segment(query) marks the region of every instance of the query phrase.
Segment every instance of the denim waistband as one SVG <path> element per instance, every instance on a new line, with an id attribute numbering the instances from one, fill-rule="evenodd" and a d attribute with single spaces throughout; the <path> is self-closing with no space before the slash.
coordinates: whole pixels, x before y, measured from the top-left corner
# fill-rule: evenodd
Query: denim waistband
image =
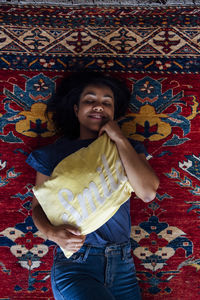
<path id="1" fill-rule="evenodd" d="M 92 245 L 88 244 L 84 244 L 80 249 L 80 250 L 73 254 L 74 257 L 81 254 L 82 258 L 83 257 L 85 258 L 83 260 L 87 259 L 88 255 L 106 255 L 104 256 L 111 255 L 121 255 L 122 259 L 125 259 L 130 252 L 131 250 L 131 245 L 130 241 L 125 243 L 119 244 L 110 244 L 101 246 Z M 58 247 L 56 252 L 58 254 L 63 251 Z"/>

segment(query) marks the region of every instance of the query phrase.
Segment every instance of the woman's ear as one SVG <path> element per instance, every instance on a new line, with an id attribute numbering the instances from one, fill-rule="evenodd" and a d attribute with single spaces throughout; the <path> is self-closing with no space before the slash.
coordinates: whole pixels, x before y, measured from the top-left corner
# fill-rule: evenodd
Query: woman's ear
<path id="1" fill-rule="evenodd" d="M 78 107 L 75 103 L 74 106 L 74 112 L 77 118 L 78 114 Z"/>

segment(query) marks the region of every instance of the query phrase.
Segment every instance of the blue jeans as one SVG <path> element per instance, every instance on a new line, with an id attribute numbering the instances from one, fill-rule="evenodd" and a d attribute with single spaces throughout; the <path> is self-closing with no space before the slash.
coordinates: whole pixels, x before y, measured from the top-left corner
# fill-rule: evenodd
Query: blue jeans
<path id="1" fill-rule="evenodd" d="M 79 251 L 75 253 L 67 260 L 60 248 L 57 249 L 57 253 L 54 258 L 54 263 L 51 274 L 52 289 L 56 300 L 60 300 L 64 299 L 69 300 L 139 300 L 141 299 L 139 286 L 137 282 L 134 263 L 131 254 L 131 247 L 129 242 L 121 245 L 114 244 L 103 247 L 95 247 L 88 245 L 84 245 Z"/>

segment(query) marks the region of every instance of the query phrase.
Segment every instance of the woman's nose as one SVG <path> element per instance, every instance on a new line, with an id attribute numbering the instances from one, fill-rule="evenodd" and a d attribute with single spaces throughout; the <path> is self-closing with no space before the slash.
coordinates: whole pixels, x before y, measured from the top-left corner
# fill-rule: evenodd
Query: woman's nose
<path id="1" fill-rule="evenodd" d="M 93 107 L 93 110 L 97 112 L 102 112 L 103 111 L 103 107 L 101 105 L 97 105 Z"/>

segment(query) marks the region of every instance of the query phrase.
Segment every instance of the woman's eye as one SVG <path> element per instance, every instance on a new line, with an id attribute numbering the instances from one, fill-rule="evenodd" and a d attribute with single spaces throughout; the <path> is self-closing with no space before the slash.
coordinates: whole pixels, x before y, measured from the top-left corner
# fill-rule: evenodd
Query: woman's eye
<path id="1" fill-rule="evenodd" d="M 106 106 L 111 106 L 111 103 L 109 102 L 104 102 L 103 104 Z"/>
<path id="2" fill-rule="evenodd" d="M 85 103 L 90 104 L 94 103 L 94 100 L 87 99 L 86 98 Z"/>

